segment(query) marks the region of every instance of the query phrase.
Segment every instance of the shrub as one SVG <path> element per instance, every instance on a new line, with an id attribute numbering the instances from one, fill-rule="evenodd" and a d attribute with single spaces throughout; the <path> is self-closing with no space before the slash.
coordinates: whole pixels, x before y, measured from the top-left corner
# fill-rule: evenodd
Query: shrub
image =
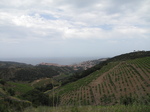
<path id="1" fill-rule="evenodd" d="M 0 82 L 0 84 L 5 85 L 6 83 L 6 81 L 1 79 Z"/>
<path id="2" fill-rule="evenodd" d="M 8 92 L 11 96 L 14 96 L 15 95 L 15 91 L 11 88 L 10 89 L 9 87 Z"/>
<path id="3" fill-rule="evenodd" d="M 39 91 L 40 90 L 33 89 L 35 90 L 32 90 L 21 96 L 23 99 L 31 101 L 33 104 L 33 106 L 45 105 L 49 105 L 49 96 L 45 94 L 44 93 Z"/>
<path id="4" fill-rule="evenodd" d="M 131 105 L 135 102 L 136 102 L 135 98 L 127 96 L 125 97 L 121 97 L 120 99 L 120 103 L 126 105 L 132 104 Z"/>

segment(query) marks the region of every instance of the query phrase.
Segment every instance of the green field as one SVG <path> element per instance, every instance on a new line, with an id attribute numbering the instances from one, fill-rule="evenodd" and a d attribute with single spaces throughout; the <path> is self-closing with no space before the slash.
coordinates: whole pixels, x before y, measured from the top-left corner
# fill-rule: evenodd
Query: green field
<path id="1" fill-rule="evenodd" d="M 15 91 L 20 94 L 23 94 L 33 89 L 32 85 L 31 87 L 30 84 L 17 83 L 13 82 L 8 82 L 8 84 L 12 86 L 14 90 Z"/>

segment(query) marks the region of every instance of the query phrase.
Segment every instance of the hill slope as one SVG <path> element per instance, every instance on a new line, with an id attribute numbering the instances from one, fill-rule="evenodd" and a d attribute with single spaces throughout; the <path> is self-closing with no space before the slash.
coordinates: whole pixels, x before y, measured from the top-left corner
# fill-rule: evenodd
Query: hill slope
<path id="1" fill-rule="evenodd" d="M 138 59 L 135 54 L 134 56 L 135 57 L 130 59 L 130 56 L 128 55 L 125 56 L 121 55 L 123 57 L 129 56 L 129 58 L 125 58 L 115 57 L 112 59 L 110 59 L 108 63 L 100 69 L 95 71 L 89 75 L 72 83 L 70 83 L 54 91 L 60 96 L 60 105 L 77 105 L 75 104 L 82 105 L 102 105 L 123 104 L 129 104 L 135 102 L 146 104 L 150 103 L 150 59 L 149 55 L 143 55 L 141 56 L 137 55 Z M 138 58 L 141 57 L 143 58 Z"/>
<path id="2" fill-rule="evenodd" d="M 3 79 L 12 81 L 16 81 L 29 82 L 43 78 L 51 78 L 55 76 L 55 79 L 62 80 L 64 80 L 64 78 L 69 76 L 70 75 L 74 74 L 75 72 L 79 72 L 84 70 L 85 69 L 92 67 L 97 64 L 104 60 L 105 59 L 101 59 L 97 60 L 93 60 L 84 62 L 79 64 L 71 65 L 61 65 L 45 63 L 40 64 L 35 66 L 22 63 L 13 62 L 1 61 L 0 62 L 0 78 Z"/>

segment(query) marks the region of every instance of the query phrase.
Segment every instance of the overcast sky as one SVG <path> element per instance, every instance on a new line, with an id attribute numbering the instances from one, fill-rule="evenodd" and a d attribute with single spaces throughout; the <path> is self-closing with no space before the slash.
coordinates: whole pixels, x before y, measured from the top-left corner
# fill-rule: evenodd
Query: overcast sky
<path id="1" fill-rule="evenodd" d="M 134 50 L 150 50 L 150 0 L 0 0 L 0 58 L 10 58 L 33 57 L 108 57 L 124 53 L 131 52 Z"/>

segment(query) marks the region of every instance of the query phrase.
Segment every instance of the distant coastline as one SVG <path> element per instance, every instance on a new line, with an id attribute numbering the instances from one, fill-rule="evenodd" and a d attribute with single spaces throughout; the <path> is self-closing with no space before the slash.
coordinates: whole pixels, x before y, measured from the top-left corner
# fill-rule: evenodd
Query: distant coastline
<path id="1" fill-rule="evenodd" d="M 70 65 L 80 63 L 84 61 L 94 60 L 97 59 L 101 59 L 98 57 L 67 57 L 69 58 L 65 57 L 55 57 L 51 58 L 0 58 L 0 61 L 9 61 L 23 63 L 34 65 L 36 65 L 42 63 L 52 63 L 62 65 Z"/>

